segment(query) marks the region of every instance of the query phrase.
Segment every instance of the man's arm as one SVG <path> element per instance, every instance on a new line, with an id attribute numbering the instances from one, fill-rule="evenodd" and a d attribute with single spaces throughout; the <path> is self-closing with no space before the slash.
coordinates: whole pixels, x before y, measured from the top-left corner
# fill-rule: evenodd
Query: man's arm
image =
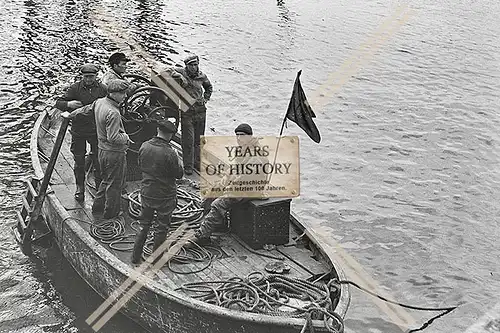
<path id="1" fill-rule="evenodd" d="M 56 100 L 55 107 L 63 111 L 70 111 L 78 108 L 82 106 L 82 104 L 78 99 L 78 97 L 77 84 L 72 84 L 68 89 L 62 97 Z"/>
<path id="2" fill-rule="evenodd" d="M 183 69 L 179 68 L 175 68 L 173 67 L 166 70 L 169 72 L 172 78 L 173 78 L 183 87 L 185 87 L 188 83 L 187 79 L 185 78 L 185 74 Z"/>
<path id="3" fill-rule="evenodd" d="M 124 132 L 121 128 L 121 118 L 118 112 L 111 112 L 106 118 L 106 124 L 107 140 L 112 143 L 119 144 L 127 144 L 130 140 L 128 134 Z"/>
<path id="4" fill-rule="evenodd" d="M 204 75 L 204 78 L 202 83 L 204 90 L 204 97 L 205 101 L 209 101 L 213 90 L 213 87 L 210 81 L 206 75 Z"/>
<path id="5" fill-rule="evenodd" d="M 70 119 L 72 119 L 79 115 L 88 116 L 92 115 L 92 111 L 94 104 L 93 102 L 92 104 L 86 105 L 72 111 L 70 110 L 67 116 Z"/>
<path id="6" fill-rule="evenodd" d="M 176 163 L 176 169 L 174 174 L 175 174 L 176 179 L 182 179 L 184 174 L 182 161 L 181 158 L 177 152 L 174 154 L 176 155 L 175 159 Z"/>

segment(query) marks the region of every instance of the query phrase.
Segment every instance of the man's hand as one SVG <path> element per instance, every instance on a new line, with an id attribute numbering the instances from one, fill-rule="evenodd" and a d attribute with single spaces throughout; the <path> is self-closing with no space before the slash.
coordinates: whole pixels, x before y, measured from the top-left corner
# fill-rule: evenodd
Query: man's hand
<path id="1" fill-rule="evenodd" d="M 61 115 L 63 118 L 71 119 L 72 117 L 70 112 L 64 111 L 66 112 L 62 112 Z"/>
<path id="2" fill-rule="evenodd" d="M 83 105 L 80 101 L 76 100 L 72 100 L 67 103 L 68 107 L 69 108 L 73 110 L 74 110 L 83 106 Z"/>

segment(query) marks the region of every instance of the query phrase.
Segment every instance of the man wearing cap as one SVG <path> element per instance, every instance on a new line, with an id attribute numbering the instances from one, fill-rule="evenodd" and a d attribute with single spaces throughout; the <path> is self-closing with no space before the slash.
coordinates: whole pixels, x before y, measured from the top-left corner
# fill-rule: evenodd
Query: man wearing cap
<path id="1" fill-rule="evenodd" d="M 154 238 L 153 251 L 157 249 L 165 240 L 170 225 L 173 212 L 177 204 L 177 194 L 176 179 L 181 179 L 183 176 L 183 171 L 182 164 L 178 155 L 170 145 L 170 141 L 172 137 L 177 131 L 176 126 L 171 122 L 165 119 L 157 120 L 157 136 L 143 143 L 140 148 L 138 159 L 139 165 L 142 171 L 141 196 L 141 215 L 139 220 L 141 229 L 138 234 L 135 242 L 131 259 L 133 263 L 139 263 L 142 255 L 144 244 L 153 221 L 155 210 L 157 214 L 157 223 Z"/>
<path id="2" fill-rule="evenodd" d="M 107 87 L 108 92 L 107 96 L 96 101 L 95 106 L 95 118 L 97 133 L 99 153 L 99 162 L 101 167 L 102 181 L 100 185 L 91 210 L 95 213 L 103 213 L 104 219 L 110 219 L 119 215 L 121 208 L 121 195 L 122 189 L 125 183 L 126 165 L 126 151 L 131 140 L 125 130 L 121 118 L 119 104 L 125 99 L 127 91 L 130 86 L 130 82 L 123 80 L 110 80 Z"/>
<path id="3" fill-rule="evenodd" d="M 116 52 L 111 55 L 108 61 L 109 66 L 111 67 L 102 77 L 101 81 L 106 87 L 111 80 L 125 80 L 124 76 L 127 70 L 127 64 L 130 60 L 124 53 L 120 52 Z M 126 95 L 129 95 L 141 85 L 135 83 L 131 83 L 128 91 Z"/>
<path id="4" fill-rule="evenodd" d="M 111 80 L 118 80 L 116 79 L 124 80 L 123 76 L 127 69 L 127 63 L 131 60 L 126 57 L 125 53 L 118 52 L 114 52 L 110 57 L 108 61 L 110 68 L 103 76 L 101 80 L 102 83 L 107 86 Z"/>
<path id="5" fill-rule="evenodd" d="M 200 244 L 209 243 L 211 234 L 217 226 L 224 223 L 227 212 L 236 204 L 250 199 L 243 197 L 235 197 L 221 196 L 214 200 L 211 198 L 205 200 L 204 205 L 205 207 L 209 205 L 209 212 L 201 223 L 199 228 L 195 232 L 195 237 L 193 241 Z M 245 151 L 246 147 L 254 147 L 259 146 L 259 139 L 253 136 L 253 131 L 250 125 L 243 123 L 235 127 L 235 133 L 237 137 L 237 144 L 242 147 L 242 151 Z M 250 156 L 236 157 L 233 164 L 262 164 L 270 162 L 266 156 Z M 238 176 L 226 174 L 222 179 L 218 185 L 224 187 L 228 185 L 230 180 L 231 181 L 260 180 L 255 178 L 255 173 L 249 176 L 241 175 Z M 261 173 L 262 180 L 267 179 L 267 176 Z"/>
<path id="6" fill-rule="evenodd" d="M 209 101 L 213 91 L 213 87 L 207 76 L 199 70 L 199 57 L 195 55 L 190 55 L 184 61 L 186 68 L 176 68 L 172 75 L 173 78 L 178 80 L 180 84 L 195 100 L 194 104 L 190 107 L 188 111 L 181 113 L 181 120 L 182 143 L 184 170 L 187 175 L 192 174 L 194 165 L 199 171 L 200 157 L 200 137 L 204 135 L 205 131 L 206 117 L 206 102 Z"/>
<path id="7" fill-rule="evenodd" d="M 95 122 L 92 113 L 87 115 L 80 115 L 73 118 L 70 131 L 72 135 L 71 147 L 71 151 L 74 157 L 74 171 L 76 187 L 75 199 L 79 201 L 84 201 L 85 185 L 85 156 L 87 152 L 87 141 L 90 145 L 90 156 L 93 162 L 96 187 L 98 187 L 100 182 L 100 175 L 97 154 L 97 140 Z M 55 107 L 61 110 L 70 112 L 83 106 L 89 105 L 99 98 L 106 96 L 106 87 L 97 81 L 98 66 L 92 64 L 85 64 L 79 69 L 82 76 L 81 80 L 71 85 L 63 96 L 56 101 Z"/>

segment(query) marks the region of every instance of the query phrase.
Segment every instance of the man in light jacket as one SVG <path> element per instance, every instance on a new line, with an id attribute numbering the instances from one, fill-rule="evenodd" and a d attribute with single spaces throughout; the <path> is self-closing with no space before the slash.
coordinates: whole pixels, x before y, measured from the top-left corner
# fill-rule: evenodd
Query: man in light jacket
<path id="1" fill-rule="evenodd" d="M 122 189 L 125 184 L 126 166 L 126 151 L 131 141 L 128 135 L 125 131 L 121 118 L 119 104 L 125 99 L 127 91 L 130 87 L 130 83 L 124 80 L 110 80 L 107 86 L 108 90 L 108 95 L 104 98 L 97 100 L 94 108 L 98 142 L 99 154 L 99 163 L 101 168 L 102 180 L 95 198 L 92 208 L 93 213 L 103 213 L 104 219 L 110 219 L 118 216 L 121 209 L 121 195 Z"/>

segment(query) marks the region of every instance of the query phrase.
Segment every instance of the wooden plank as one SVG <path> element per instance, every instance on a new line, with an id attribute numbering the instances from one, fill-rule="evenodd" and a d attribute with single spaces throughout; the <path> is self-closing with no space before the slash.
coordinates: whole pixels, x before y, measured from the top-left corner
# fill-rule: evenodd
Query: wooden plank
<path id="1" fill-rule="evenodd" d="M 233 276 L 234 276 L 234 272 L 226 267 L 221 262 L 222 259 L 227 256 L 227 251 L 225 251 L 221 246 L 221 252 L 222 250 L 223 254 L 222 258 L 218 257 L 212 261 L 211 269 L 211 273 L 215 276 L 217 280 L 223 279 L 227 279 Z"/>
<path id="2" fill-rule="evenodd" d="M 237 252 L 239 256 L 244 256 L 246 257 L 244 261 L 240 260 L 235 262 L 227 262 L 226 264 L 233 267 L 243 265 L 245 265 L 249 267 L 253 267 L 253 271 L 258 271 L 266 273 L 265 268 L 266 264 L 277 261 L 277 260 L 259 255 L 251 252 L 246 249 L 240 244 L 236 240 L 232 240 L 226 243 Z M 295 278 L 306 279 L 312 275 L 309 272 L 293 261 L 285 257 L 284 263 L 290 266 L 291 270 L 286 275 Z M 269 251 L 260 250 L 259 253 L 267 254 L 272 255 L 278 257 L 282 257 L 284 256 L 275 250 Z M 303 255 L 311 254 L 309 250 L 303 249 L 304 250 L 297 249 L 303 252 Z M 325 273 L 329 270 L 326 270 Z"/>
<path id="3" fill-rule="evenodd" d="M 251 253 L 233 239 L 229 237 L 224 247 L 227 253 L 232 255 L 231 257 L 222 259 L 220 261 L 223 266 L 224 266 L 236 276 L 243 278 L 247 277 L 251 273 L 255 271 L 263 271 L 266 263 L 262 258 L 259 258 Z"/>
<path id="4" fill-rule="evenodd" d="M 258 271 L 265 272 L 265 267 L 268 263 L 273 262 L 278 260 L 266 257 L 256 254 L 261 253 L 268 254 L 281 257 L 281 255 L 277 255 L 272 253 L 268 251 L 255 251 L 258 253 L 254 253 L 250 251 L 233 238 L 231 237 L 229 241 L 231 247 L 237 254 L 236 256 L 237 260 L 243 260 L 243 262 L 252 267 L 253 267 L 253 271 Z"/>
<path id="5" fill-rule="evenodd" d="M 294 246 L 287 247 L 279 246 L 278 249 L 289 257 L 294 259 L 297 263 L 298 262 L 310 271 L 310 275 L 323 274 L 330 271 L 330 270 L 327 264 L 322 262 L 318 261 L 311 257 L 312 254 L 313 253 L 305 249 L 301 249 Z"/>
<path id="6" fill-rule="evenodd" d="M 177 288 L 178 287 L 176 283 L 173 282 L 169 275 L 165 274 L 162 270 L 158 270 L 158 271 L 156 274 L 156 278 L 155 280 L 162 284 L 166 285 L 168 288 L 173 290 Z"/>
<path id="7" fill-rule="evenodd" d="M 57 173 L 60 177 L 63 183 L 68 184 L 74 184 L 74 176 L 72 167 L 61 154 L 59 154 L 54 167 L 54 172 L 58 172 Z M 47 142 L 45 142 L 43 146 L 42 148 L 41 146 L 42 151 L 47 155 L 47 150 L 48 152 L 48 156 L 50 156 L 51 152 L 52 145 L 51 145 L 49 150 L 47 145 L 46 147 Z"/>
<path id="8" fill-rule="evenodd" d="M 178 274 L 174 273 L 169 270 L 170 273 L 176 276 L 180 284 L 187 283 L 203 281 L 213 280 L 214 276 L 211 273 L 211 267 L 209 267 L 204 270 L 196 273 L 188 274 Z M 206 266 L 207 262 L 194 262 L 187 264 L 176 264 L 172 265 L 173 269 L 180 271 L 187 272 L 193 271 L 201 269 Z"/>
<path id="9" fill-rule="evenodd" d="M 70 211 L 71 210 L 84 208 L 84 206 L 74 198 L 74 186 L 68 186 L 65 184 L 56 184 L 51 186 L 59 200 L 66 210 Z"/>

